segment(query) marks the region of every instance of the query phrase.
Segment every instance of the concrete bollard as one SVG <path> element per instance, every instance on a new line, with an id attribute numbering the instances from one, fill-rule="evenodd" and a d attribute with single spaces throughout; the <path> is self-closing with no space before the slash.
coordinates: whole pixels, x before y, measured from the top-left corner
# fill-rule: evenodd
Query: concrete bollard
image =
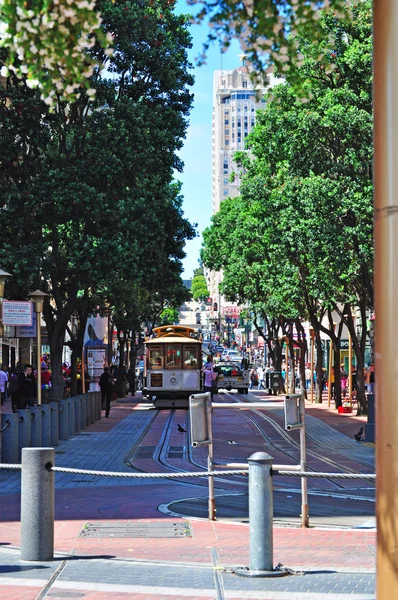
<path id="1" fill-rule="evenodd" d="M 22 448 L 31 446 L 31 413 L 29 409 L 18 409 L 17 413 L 19 417 L 18 420 L 18 460 L 21 461 L 22 452 Z"/>
<path id="2" fill-rule="evenodd" d="M 50 415 L 51 427 L 50 436 L 51 434 L 50 447 L 54 447 L 59 445 L 59 417 L 58 413 L 59 407 L 59 403 L 55 401 L 49 403 L 50 409 Z"/>
<path id="3" fill-rule="evenodd" d="M 79 398 L 79 408 L 80 424 L 80 428 L 81 430 L 86 428 L 86 418 L 85 414 L 86 406 L 86 401 L 85 396 L 83 393 Z"/>
<path id="4" fill-rule="evenodd" d="M 74 403 L 74 424 L 75 434 L 81 433 L 80 432 L 80 396 L 77 396 L 72 399 Z"/>
<path id="5" fill-rule="evenodd" d="M 42 447 L 42 414 L 40 406 L 35 406 L 30 409 L 32 418 L 31 423 L 31 447 Z"/>
<path id="6" fill-rule="evenodd" d="M 94 424 L 95 422 L 95 402 L 94 400 L 95 396 L 95 392 L 89 392 L 89 396 L 90 402 L 89 407 L 90 405 L 90 424 Z"/>
<path id="7" fill-rule="evenodd" d="M 90 424 L 90 394 L 88 393 L 86 394 L 85 395 L 85 416 L 86 426 L 87 428 Z"/>
<path id="8" fill-rule="evenodd" d="M 54 472 L 47 467 L 55 464 L 55 450 L 51 448 L 24 448 L 22 453 L 21 502 L 21 560 L 30 561 L 49 561 L 54 559 Z"/>
<path id="9" fill-rule="evenodd" d="M 273 569 L 273 487 L 271 471 L 273 458 L 265 452 L 256 452 L 248 458 L 249 470 L 249 515 L 250 537 L 250 564 L 249 569 L 237 569 L 235 574 L 251 577 L 269 577 L 286 575 L 286 571 Z"/>
<path id="10" fill-rule="evenodd" d="M 42 412 L 42 440 L 41 447 L 49 447 L 51 443 L 51 416 L 49 403 L 41 406 Z"/>
<path id="11" fill-rule="evenodd" d="M 68 440 L 69 436 L 68 415 L 68 400 L 60 400 L 59 403 L 59 408 L 58 412 L 59 420 L 59 440 Z"/>
<path id="12" fill-rule="evenodd" d="M 12 464 L 18 463 L 19 459 L 18 429 L 19 416 L 17 413 L 1 414 L 1 426 L 2 430 L 1 437 L 1 459 L 3 463 Z"/>
<path id="13" fill-rule="evenodd" d="M 97 392 L 96 393 L 96 408 L 97 420 L 101 420 L 102 416 L 101 415 L 101 392 L 99 391 Z"/>
<path id="14" fill-rule="evenodd" d="M 71 397 L 67 399 L 68 415 L 68 435 L 69 437 L 73 437 L 75 433 L 74 412 L 74 402 Z"/>

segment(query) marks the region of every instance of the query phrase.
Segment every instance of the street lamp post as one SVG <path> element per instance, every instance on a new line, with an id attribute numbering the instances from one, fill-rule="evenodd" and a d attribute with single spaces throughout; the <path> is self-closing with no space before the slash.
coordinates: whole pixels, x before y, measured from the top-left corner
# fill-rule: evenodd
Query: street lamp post
<path id="1" fill-rule="evenodd" d="M 42 404 L 42 397 L 41 374 L 41 315 L 43 311 L 43 305 L 45 297 L 49 295 L 39 290 L 36 290 L 30 294 L 29 297 L 32 301 L 34 305 L 34 309 L 36 314 L 36 350 L 37 380 L 37 404 L 40 405 Z"/>

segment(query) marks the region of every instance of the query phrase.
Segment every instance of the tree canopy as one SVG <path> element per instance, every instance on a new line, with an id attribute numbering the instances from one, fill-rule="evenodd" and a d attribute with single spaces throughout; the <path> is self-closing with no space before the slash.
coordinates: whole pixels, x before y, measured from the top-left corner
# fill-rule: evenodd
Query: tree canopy
<path id="1" fill-rule="evenodd" d="M 103 32 L 113 31 L 115 51 L 108 64 L 108 75 L 96 73 L 91 79 L 98 92 L 93 101 L 83 94 L 75 103 L 66 103 L 58 99 L 54 111 L 50 113 L 39 92 L 11 73 L 0 90 L 0 167 L 2 190 L 0 261 L 14 276 L 13 293 L 23 298 L 32 289 L 41 288 L 50 294 L 52 302 L 45 302 L 44 315 L 48 331 L 54 370 L 54 394 L 61 394 L 60 363 L 65 331 L 79 294 L 114 305 L 116 312 L 125 313 L 126 295 L 142 297 L 141 289 L 159 299 L 158 314 L 163 311 L 165 298 L 183 295 L 181 276 L 185 241 L 194 235 L 193 228 L 183 215 L 180 184 L 173 181 L 173 173 L 183 168 L 177 153 L 183 144 L 192 97 L 188 88 L 193 82 L 186 53 L 191 44 L 187 19 L 176 15 L 165 1 L 163 13 L 140 1 L 120 0 L 115 4 L 104 2 L 102 6 Z M 126 292 L 120 295 L 121 282 Z"/>
<path id="2" fill-rule="evenodd" d="M 210 227 L 204 234 L 203 262 L 207 267 L 223 271 L 222 290 L 229 299 L 252 303 L 270 317 L 289 319 L 308 316 L 318 331 L 322 314 L 329 309 L 338 310 L 358 343 L 358 357 L 363 356 L 366 327 L 365 309 L 372 307 L 373 299 L 372 189 L 371 10 L 370 2 L 363 2 L 355 9 L 353 22 L 349 23 L 325 14 L 320 22 L 326 40 L 334 40 L 334 70 L 329 73 L 318 59 L 318 51 L 309 40 L 301 39 L 300 44 L 303 54 L 303 64 L 298 73 L 310 99 L 304 104 L 293 86 L 287 82 L 273 88 L 265 110 L 258 112 L 256 126 L 247 140 L 248 153 L 239 153 L 236 157 L 241 170 L 241 197 L 223 202 Z M 362 340 L 356 338 L 351 319 L 346 317 L 348 306 L 360 306 L 363 325 Z"/>

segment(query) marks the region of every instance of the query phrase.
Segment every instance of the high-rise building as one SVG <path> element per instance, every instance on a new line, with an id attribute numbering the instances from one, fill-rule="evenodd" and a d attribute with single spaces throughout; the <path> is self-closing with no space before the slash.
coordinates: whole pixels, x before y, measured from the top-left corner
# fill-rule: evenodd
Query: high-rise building
<path id="1" fill-rule="evenodd" d="M 236 152 L 245 149 L 245 139 L 255 124 L 257 109 L 265 107 L 264 95 L 266 90 L 262 83 L 255 84 L 251 79 L 249 69 L 244 63 L 245 55 L 241 54 L 242 65 L 238 68 L 231 70 L 219 70 L 214 72 L 213 89 L 212 140 L 212 213 L 215 214 L 220 208 L 221 202 L 228 197 L 232 198 L 239 195 L 239 179 L 236 175 L 234 182 L 230 181 L 231 173 L 235 171 L 233 157 Z M 223 299 L 219 297 L 218 287 L 221 277 L 221 273 L 206 271 L 208 285 L 211 297 L 218 300 L 220 304 L 224 304 Z"/>

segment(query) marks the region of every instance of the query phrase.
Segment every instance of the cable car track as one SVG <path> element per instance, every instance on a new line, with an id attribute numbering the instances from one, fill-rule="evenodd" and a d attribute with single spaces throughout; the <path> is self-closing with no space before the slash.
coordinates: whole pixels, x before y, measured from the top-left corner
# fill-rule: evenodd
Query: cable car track
<path id="1" fill-rule="evenodd" d="M 274 420 L 270 417 L 267 416 L 258 409 L 249 409 L 272 426 L 284 439 L 286 441 L 299 450 L 300 446 L 298 442 L 293 438 Z M 343 471 L 354 474 L 358 471 L 342 465 L 318 453 L 311 449 L 306 448 L 307 456 L 311 456 L 316 459 L 321 461 L 335 468 L 337 467 Z M 267 443 L 273 447 L 279 452 L 283 453 L 291 459 L 296 460 L 287 451 L 282 449 L 271 440 L 254 419 L 247 414 L 248 411 L 244 411 L 244 416 L 251 421 L 258 430 Z M 348 489 L 331 478 L 325 478 L 339 488 L 347 490 Z M 352 461 L 367 467 L 369 466 L 354 459 Z M 326 448 L 313 440 L 312 442 L 322 448 Z M 308 466 L 308 470 L 315 471 L 316 469 Z M 369 479 L 366 480 L 369 481 L 374 485 L 374 481 Z M 243 402 L 249 404 L 248 400 L 244 399 Z M 234 395 L 228 394 L 232 398 L 235 400 Z"/>
<path id="2" fill-rule="evenodd" d="M 152 460 L 168 470 L 174 472 L 183 472 L 187 470 L 186 466 L 179 466 L 170 463 L 168 455 L 171 447 L 170 440 L 173 429 L 176 425 L 175 419 L 176 409 L 169 409 L 169 414 L 163 426 L 161 435 L 152 455 Z M 249 411 L 245 411 L 242 419 L 249 420 L 269 446 L 286 456 L 297 464 L 297 457 L 283 449 L 273 442 L 254 417 L 247 415 Z M 249 409 L 258 417 L 266 422 L 287 442 L 296 450 L 299 449 L 299 444 L 285 432 L 283 428 L 271 418 L 267 416 L 258 409 Z M 185 441 L 183 455 L 184 463 L 206 471 L 207 466 L 197 461 L 193 455 L 193 450 L 189 443 L 189 432 L 183 436 Z M 158 417 L 166 411 L 157 411 L 155 415 L 128 456 L 127 464 L 136 470 L 146 472 L 135 465 L 131 465 L 135 455 L 146 435 Z M 307 454 L 312 457 L 342 471 L 354 473 L 355 471 L 311 450 L 307 450 Z M 223 484 L 228 486 L 247 487 L 247 477 L 231 476 L 231 478 L 216 478 L 217 484 Z M 331 478 L 324 478 L 337 490 L 343 490 L 349 493 L 350 490 Z M 196 481 L 188 480 L 179 482 L 189 485 L 199 485 L 207 488 L 207 483 L 201 479 Z M 307 468 L 312 471 L 320 470 L 312 467 Z M 236 401 L 236 395 L 228 395 Z"/>

